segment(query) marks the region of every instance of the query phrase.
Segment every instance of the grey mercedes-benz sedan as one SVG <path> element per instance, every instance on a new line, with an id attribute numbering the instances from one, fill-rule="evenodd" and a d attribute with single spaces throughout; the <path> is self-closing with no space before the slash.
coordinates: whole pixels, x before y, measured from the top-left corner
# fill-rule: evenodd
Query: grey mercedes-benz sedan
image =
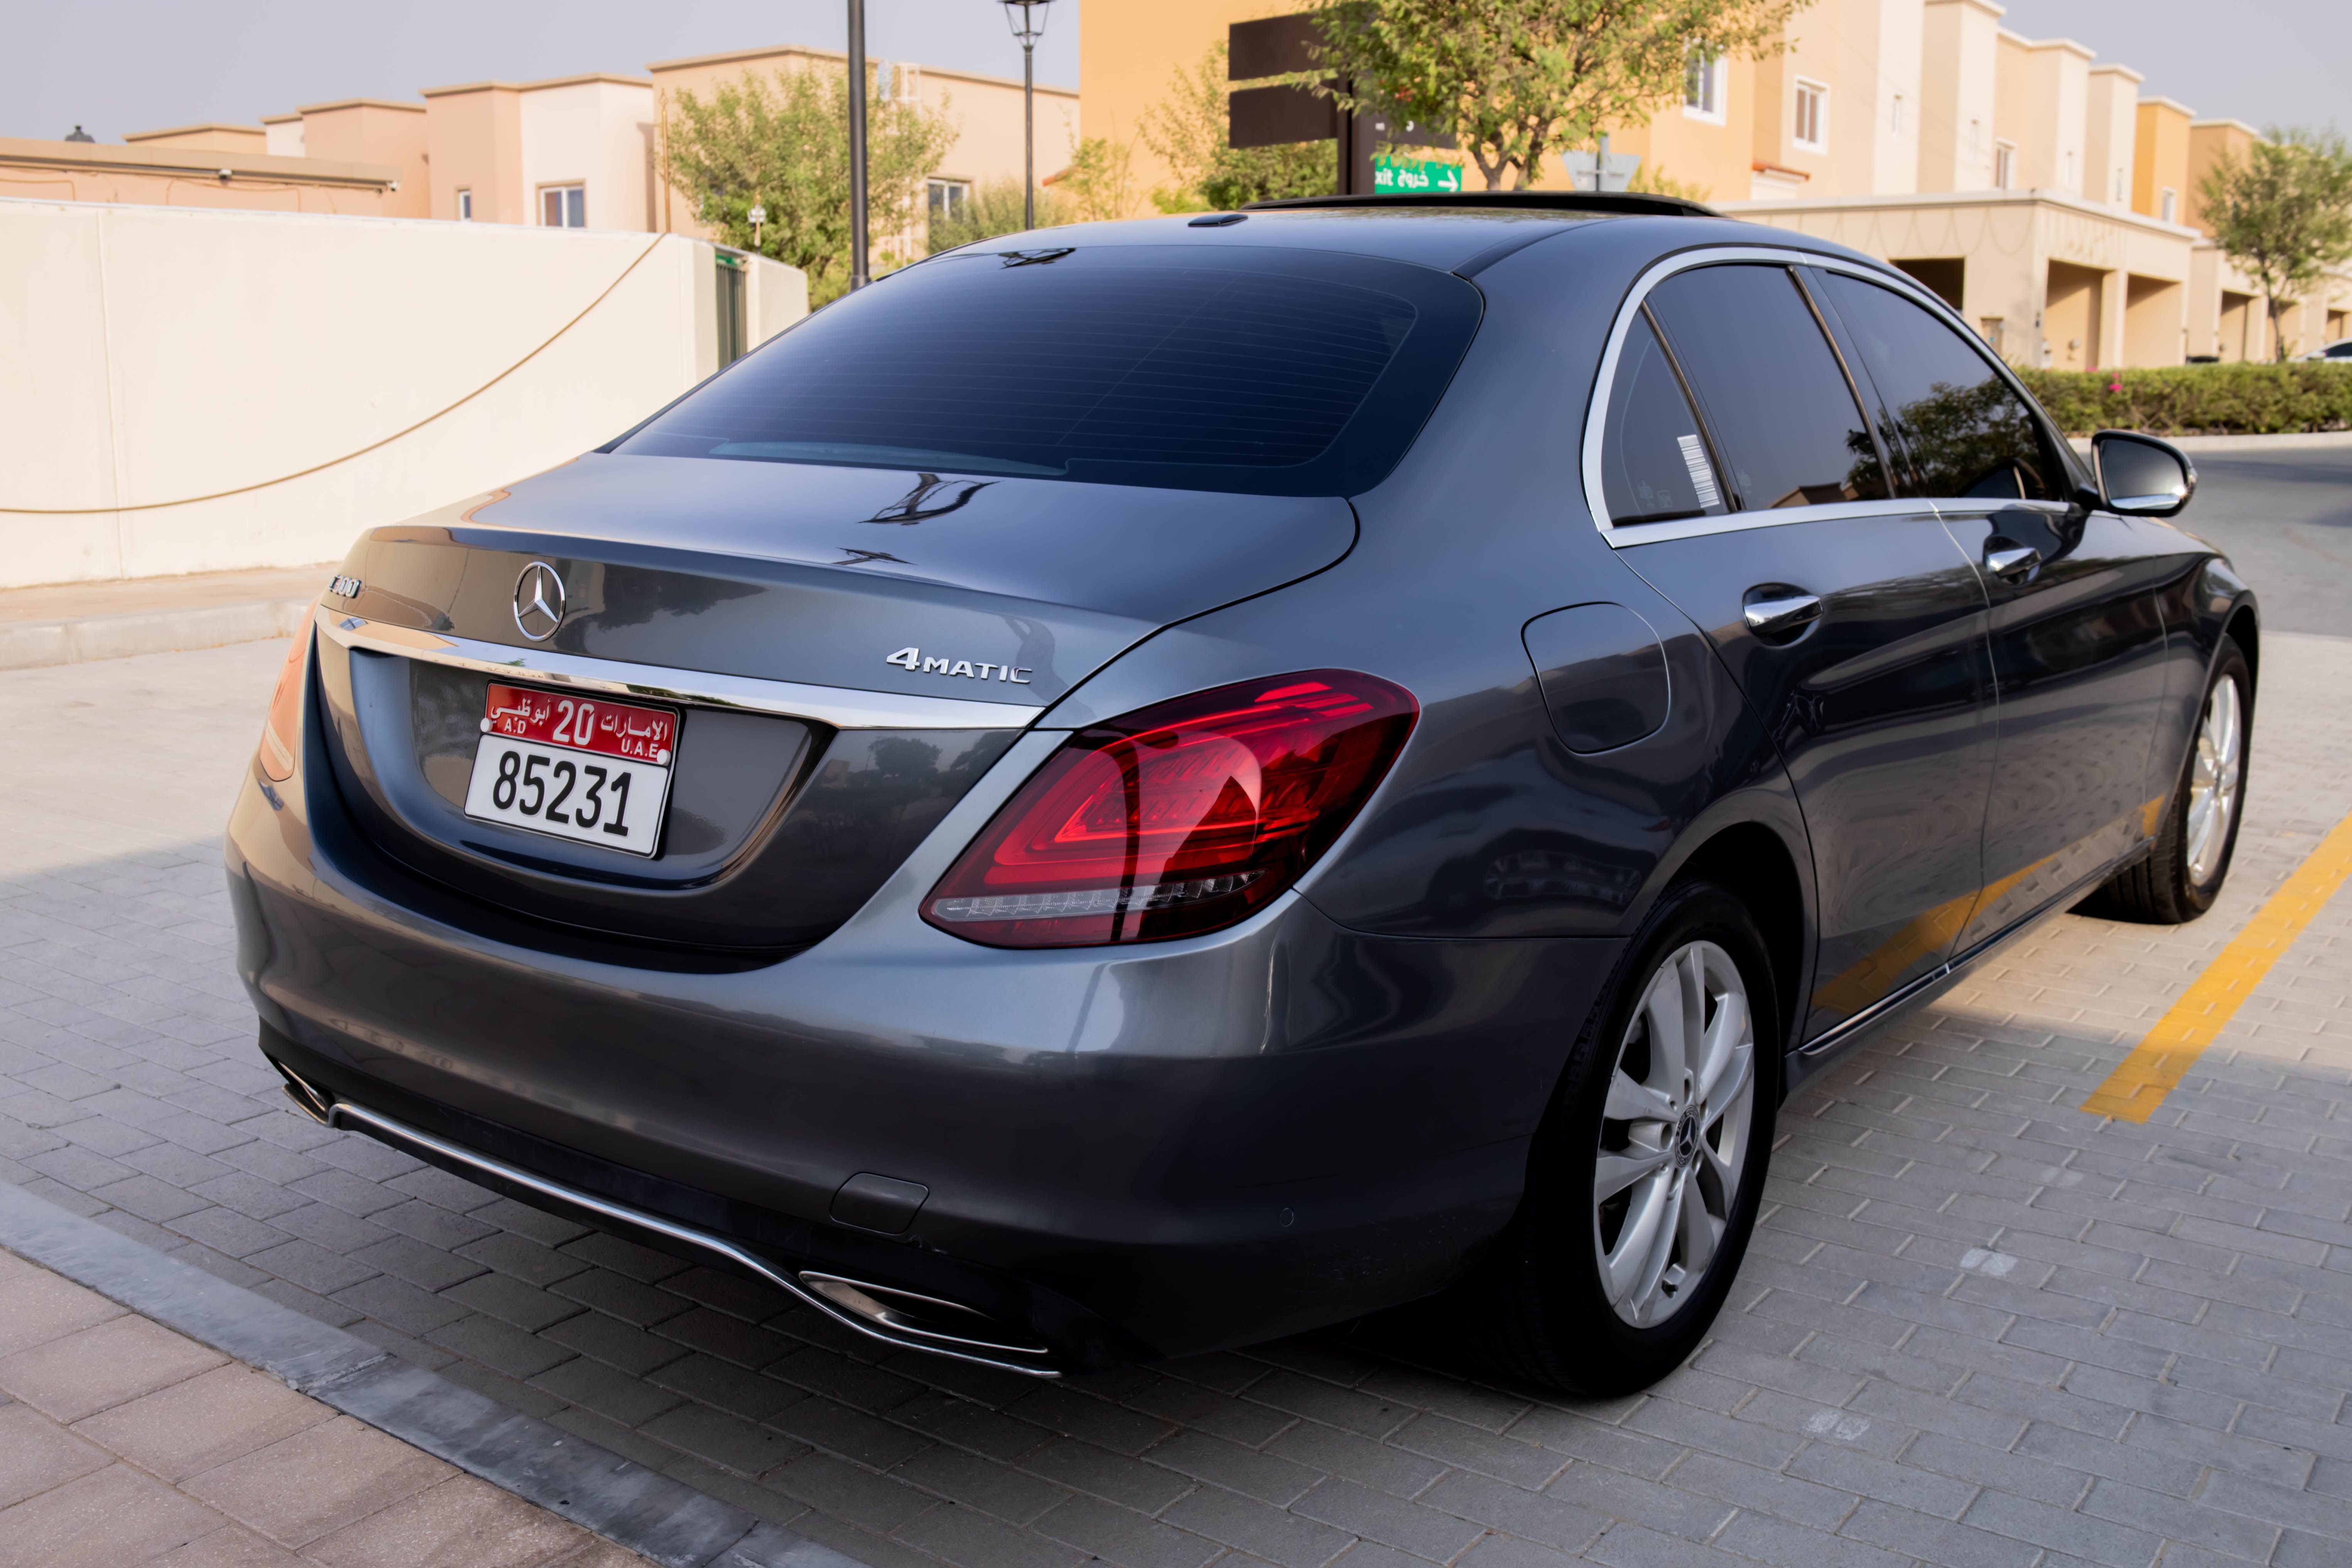
<path id="1" fill-rule="evenodd" d="M 293 645 L 227 835 L 241 969 L 296 1105 L 520 1199 L 772 1284 L 877 1339 L 1047 1376 L 1259 1341 L 1446 1291 L 1517 1374 L 1598 1394 L 1652 1382 L 1698 1344 L 1748 1246 L 1782 1097 L 1845 1044 L 2086 896 L 2120 919 L 2192 919 L 2226 878 L 2246 776 L 2259 647 L 2253 597 L 2214 551 L 2168 524 L 2195 488 L 2180 453 L 2141 436 L 2103 432 L 2087 464 L 1940 299 L 1868 257 L 1658 198 L 1535 195 L 1312 202 L 1030 233 L 942 254 L 831 305 L 575 462 L 360 539 Z"/>

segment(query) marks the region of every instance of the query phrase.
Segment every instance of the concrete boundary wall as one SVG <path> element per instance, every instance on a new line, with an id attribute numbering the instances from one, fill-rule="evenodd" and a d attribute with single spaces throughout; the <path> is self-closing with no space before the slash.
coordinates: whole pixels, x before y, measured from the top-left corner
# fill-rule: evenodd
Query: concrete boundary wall
<path id="1" fill-rule="evenodd" d="M 651 413 L 718 367 L 714 247 L 682 237 L 411 220 L 0 199 L 0 587 L 289 565 L 340 558 L 354 535 L 569 460 Z M 751 340 L 761 341 L 805 314 L 805 279 L 797 270 L 756 258 L 746 281 Z"/>

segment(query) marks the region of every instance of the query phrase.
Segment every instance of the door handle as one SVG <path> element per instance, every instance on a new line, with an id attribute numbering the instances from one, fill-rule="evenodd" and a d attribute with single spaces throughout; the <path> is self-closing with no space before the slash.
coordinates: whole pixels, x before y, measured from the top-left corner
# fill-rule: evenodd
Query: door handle
<path id="1" fill-rule="evenodd" d="M 1749 629 L 1760 638 L 1769 641 L 1793 640 L 1823 615 L 1822 601 L 1816 595 L 1788 584 L 1769 584 L 1750 588 L 1743 597 L 1743 617 Z"/>
<path id="2" fill-rule="evenodd" d="M 2012 584 L 2018 584 L 2030 581 L 2043 562 L 2038 548 L 2015 543 L 1996 536 L 1989 541 L 1983 561 L 1985 570 L 1992 575 Z"/>

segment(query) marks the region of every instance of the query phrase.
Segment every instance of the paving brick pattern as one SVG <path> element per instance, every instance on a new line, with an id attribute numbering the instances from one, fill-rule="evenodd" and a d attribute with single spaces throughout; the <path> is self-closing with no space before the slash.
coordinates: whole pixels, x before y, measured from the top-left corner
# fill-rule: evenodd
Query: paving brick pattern
<path id="1" fill-rule="evenodd" d="M 640 1568 L 645 1560 L 376 1430 L 28 1262 L 0 1250 L 0 1568 Z"/>
<path id="2" fill-rule="evenodd" d="M 281 1110 L 234 978 L 215 838 L 278 656 L 265 645 L 0 677 L 0 720 L 20 750 L 0 835 L 0 1176 L 878 1565 L 1380 1568 L 1590 1563 L 2053 1568 L 2352 1563 L 2352 896 L 2324 912 L 2150 1124 L 2110 1124 L 2074 1109 L 2352 800 L 2352 639 L 2271 638 L 2248 825 L 2231 887 L 2213 916 L 2177 931 L 2062 918 L 2000 964 L 1850 1057 L 1786 1109 L 1765 1217 L 1729 1306 L 1693 1363 L 1643 1396 L 1569 1403 L 1478 1380 L 1407 1331 L 1351 1330 L 1050 1385 L 866 1345 L 763 1289 L 582 1230 Z"/>

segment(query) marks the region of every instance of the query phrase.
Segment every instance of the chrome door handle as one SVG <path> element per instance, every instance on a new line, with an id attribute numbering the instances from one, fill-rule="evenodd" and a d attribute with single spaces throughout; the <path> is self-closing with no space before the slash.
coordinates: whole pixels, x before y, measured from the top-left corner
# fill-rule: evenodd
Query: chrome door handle
<path id="1" fill-rule="evenodd" d="M 1750 631 L 1766 639 L 1783 639 L 1794 637 L 1821 617 L 1824 610 L 1820 596 L 1783 584 L 1764 584 L 1749 589 L 1743 600 L 1743 617 Z"/>
<path id="2" fill-rule="evenodd" d="M 2040 552 L 2035 547 L 2013 544 L 1997 539 L 1989 542 L 1983 560 L 1985 570 L 1992 575 L 2013 584 L 2029 581 L 2043 562 Z"/>

